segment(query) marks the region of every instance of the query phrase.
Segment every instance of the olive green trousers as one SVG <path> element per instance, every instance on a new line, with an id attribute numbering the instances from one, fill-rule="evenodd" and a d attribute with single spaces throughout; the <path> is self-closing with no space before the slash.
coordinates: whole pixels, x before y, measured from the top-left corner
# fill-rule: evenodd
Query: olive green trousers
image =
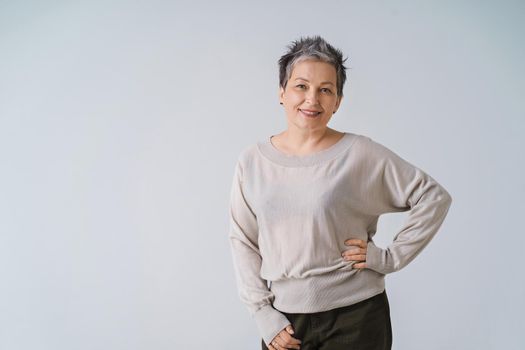
<path id="1" fill-rule="evenodd" d="M 365 300 L 351 305 L 317 313 L 283 313 L 288 319 L 292 325 L 295 333 L 293 337 L 301 340 L 301 350 L 391 350 L 392 344 L 392 331 L 388 298 L 385 289 L 383 292 Z M 262 350 L 268 350 L 266 344 L 262 340 Z"/>

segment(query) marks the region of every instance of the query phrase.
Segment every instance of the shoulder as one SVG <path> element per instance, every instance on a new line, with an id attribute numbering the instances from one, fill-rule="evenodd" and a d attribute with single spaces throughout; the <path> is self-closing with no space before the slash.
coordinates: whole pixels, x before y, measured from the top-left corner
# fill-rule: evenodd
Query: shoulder
<path id="1" fill-rule="evenodd" d="M 381 169 L 392 168 L 403 169 L 412 171 L 415 167 L 420 170 L 416 164 L 406 159 L 406 158 L 390 147 L 371 137 L 366 135 L 358 135 L 353 146 L 353 153 L 352 153 L 356 160 L 362 166 L 368 169 Z"/>
<path id="2" fill-rule="evenodd" d="M 351 134 L 353 139 L 351 147 L 353 156 L 362 157 L 367 158 L 374 154 L 376 155 L 380 153 L 385 151 L 386 147 L 369 136 L 367 135 L 355 133 L 347 132 L 347 134 Z"/>
<path id="3" fill-rule="evenodd" d="M 253 162 L 253 159 L 258 156 L 258 148 L 257 143 L 251 143 L 253 144 L 246 145 L 242 148 L 238 155 L 237 162 L 241 165 L 247 166 L 250 162 Z"/>
<path id="4" fill-rule="evenodd" d="M 378 147 L 376 148 L 386 147 L 374 139 L 367 135 L 361 134 L 355 134 L 356 142 L 355 142 L 358 146 L 371 148 Z"/>
<path id="5" fill-rule="evenodd" d="M 257 159 L 259 156 L 258 145 L 258 141 L 253 143 L 249 144 L 242 147 L 237 156 L 236 163 L 236 171 L 238 171 L 241 176 L 246 172 L 248 172 L 256 163 Z"/>
<path id="6" fill-rule="evenodd" d="M 361 134 L 356 134 L 356 141 L 353 148 L 357 148 L 359 152 L 369 156 L 388 157 L 393 157 L 391 156 L 399 157 L 392 149 L 384 144 L 373 138 L 369 136 Z"/>

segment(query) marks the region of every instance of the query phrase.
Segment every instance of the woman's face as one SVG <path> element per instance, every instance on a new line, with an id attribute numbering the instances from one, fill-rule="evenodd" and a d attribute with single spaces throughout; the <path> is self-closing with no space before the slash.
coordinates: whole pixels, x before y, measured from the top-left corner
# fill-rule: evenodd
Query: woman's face
<path id="1" fill-rule="evenodd" d="M 307 129 L 312 130 L 325 128 L 334 112 L 338 109 L 342 96 L 337 96 L 336 78 L 336 70 L 334 66 L 325 62 L 310 59 L 296 63 L 293 69 L 291 76 L 287 82 L 286 89 L 280 88 L 280 99 L 286 111 L 289 127 L 294 126 L 300 129 Z M 314 114 L 308 112 L 314 112 Z"/>

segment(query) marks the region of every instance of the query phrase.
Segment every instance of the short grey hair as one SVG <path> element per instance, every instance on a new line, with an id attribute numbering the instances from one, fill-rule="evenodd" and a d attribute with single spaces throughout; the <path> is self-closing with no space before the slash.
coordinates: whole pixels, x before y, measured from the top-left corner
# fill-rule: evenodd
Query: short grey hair
<path id="1" fill-rule="evenodd" d="M 336 70 L 337 82 L 337 96 L 343 96 L 343 88 L 346 81 L 346 70 L 348 68 L 343 65 L 348 58 L 343 59 L 343 53 L 338 49 L 326 42 L 322 37 L 317 35 L 312 37 L 302 37 L 288 45 L 288 51 L 278 60 L 279 68 L 279 83 L 282 88 L 285 89 L 292 72 L 294 65 L 299 62 L 304 60 L 311 59 L 322 61 L 333 65 Z"/>

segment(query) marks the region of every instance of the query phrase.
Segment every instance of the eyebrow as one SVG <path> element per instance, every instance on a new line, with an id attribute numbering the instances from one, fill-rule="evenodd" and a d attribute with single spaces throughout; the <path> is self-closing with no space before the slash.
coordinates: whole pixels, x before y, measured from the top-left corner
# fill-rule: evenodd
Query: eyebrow
<path id="1" fill-rule="evenodd" d="M 333 83 L 329 81 L 324 81 L 326 82 L 322 82 L 321 85 L 323 84 L 327 84 L 334 85 Z M 306 79 L 302 78 L 298 77 L 300 78 L 296 78 L 295 80 L 303 80 L 307 82 L 310 82 Z"/>

